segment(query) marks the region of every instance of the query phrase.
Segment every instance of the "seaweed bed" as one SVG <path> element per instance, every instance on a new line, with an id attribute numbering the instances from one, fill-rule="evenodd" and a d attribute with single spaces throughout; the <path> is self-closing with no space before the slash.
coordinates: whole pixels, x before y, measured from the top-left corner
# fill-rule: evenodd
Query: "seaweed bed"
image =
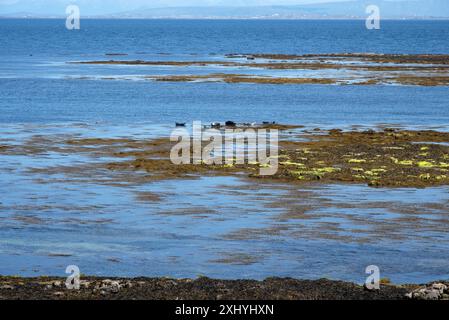
<path id="1" fill-rule="evenodd" d="M 278 155 L 272 157 L 277 159 L 278 171 L 273 176 L 260 176 L 260 168 L 270 166 L 256 161 L 237 162 L 235 157 L 226 159 L 222 154 L 218 154 L 219 164 L 193 163 L 192 154 L 190 163 L 177 165 L 170 161 L 170 152 L 175 143 L 166 138 L 134 140 L 125 138 L 117 139 L 108 139 L 88 138 L 61 140 L 54 137 L 36 137 L 20 145 L 7 145 L 0 149 L 0 154 L 28 154 L 45 153 L 53 151 L 64 153 L 77 153 L 108 160 L 83 165 L 37 168 L 29 170 L 50 174 L 78 174 L 83 177 L 89 167 L 114 172 L 113 177 L 119 182 L 147 182 L 157 180 L 188 178 L 204 175 L 230 175 L 245 176 L 255 182 L 260 181 L 299 183 L 362 183 L 374 187 L 424 187 L 449 185 L 449 133 L 433 131 L 419 131 L 392 129 L 356 131 L 327 130 L 297 131 L 301 126 L 272 125 L 264 128 L 282 129 Z M 207 146 L 208 142 L 203 142 L 202 147 Z"/>
<path id="2" fill-rule="evenodd" d="M 326 183 L 365 183 L 370 186 L 381 187 L 423 187 L 449 184 L 449 146 L 443 143 L 449 141 L 449 133 L 442 133 L 431 131 L 394 131 L 388 129 L 381 132 L 376 132 L 371 130 L 360 132 L 342 132 L 338 130 L 331 130 L 325 133 L 306 135 L 307 141 L 281 141 L 278 158 L 279 168 L 276 174 L 272 176 L 259 176 L 260 163 L 229 164 L 229 161 L 222 165 L 193 164 L 177 165 L 172 164 L 168 157 L 172 144 L 163 140 L 158 142 L 167 158 L 151 158 L 152 151 L 137 151 L 121 152 L 117 155 L 124 157 L 133 156 L 131 160 L 110 163 L 106 166 L 112 170 L 140 170 L 148 172 L 154 177 L 180 177 L 190 174 L 235 174 L 246 173 L 248 177 L 295 183 L 308 182 L 312 181 Z M 161 156 L 161 150 L 157 149 L 157 154 Z"/>
<path id="3" fill-rule="evenodd" d="M 338 130 L 331 130 L 325 133 L 307 135 L 308 141 L 284 141 L 280 142 L 279 159 L 279 168 L 276 174 L 272 176 L 259 176 L 260 163 L 229 164 L 229 160 L 223 165 L 192 164 L 175 165 L 167 158 L 172 144 L 163 139 L 158 141 L 166 157 L 156 159 L 151 156 L 153 150 L 120 152 L 115 156 L 127 157 L 132 156 L 131 160 L 110 163 L 106 166 L 112 170 L 136 170 L 149 172 L 152 178 L 175 178 L 193 174 L 235 174 L 246 173 L 248 177 L 295 183 L 308 182 L 312 181 L 326 183 L 365 183 L 370 186 L 381 187 L 423 187 L 449 184 L 449 146 L 443 143 L 449 141 L 449 134 L 429 131 L 387 131 L 377 132 L 371 130 L 360 132 L 342 132 Z M 156 155 L 161 156 L 161 149 L 155 149 Z"/>
<path id="4" fill-rule="evenodd" d="M 144 278 L 127 279 L 88 277 L 81 277 L 80 290 L 70 290 L 66 289 L 64 278 L 47 277 L 32 278 L 12 277 L 0 277 L 0 299 L 11 300 L 17 299 L 24 300 L 80 300 L 87 299 L 91 300 L 100 299 L 121 300 L 125 299 L 152 300 L 237 300 L 245 299 L 254 300 L 322 300 L 326 299 L 349 300 L 365 300 L 386 299 L 393 300 L 406 299 L 405 294 L 419 286 L 413 285 L 395 286 L 387 284 L 381 286 L 380 290 L 374 291 L 365 290 L 363 286 L 345 282 L 322 279 L 318 280 L 298 280 L 287 278 L 269 278 L 262 281 L 248 280 L 218 280 L 201 277 L 196 279 Z"/>
<path id="5" fill-rule="evenodd" d="M 154 61 L 132 60 L 103 60 L 70 62 L 80 64 L 127 65 L 156 66 L 189 67 L 224 67 L 242 70 L 248 69 L 293 71 L 292 75 L 288 77 L 275 75 L 270 76 L 253 74 L 222 73 L 174 75 L 145 75 L 145 79 L 157 81 L 186 82 L 212 82 L 239 83 L 274 84 L 350 84 L 363 85 L 392 84 L 426 86 L 449 86 L 449 55 L 410 55 L 376 54 L 363 53 L 365 54 L 334 54 L 304 55 L 266 54 L 227 54 L 223 60 L 183 61 Z M 297 73 L 301 71 L 327 71 L 313 75 L 309 73 L 302 75 Z M 347 74 L 338 73 L 334 71 L 343 71 Z"/>

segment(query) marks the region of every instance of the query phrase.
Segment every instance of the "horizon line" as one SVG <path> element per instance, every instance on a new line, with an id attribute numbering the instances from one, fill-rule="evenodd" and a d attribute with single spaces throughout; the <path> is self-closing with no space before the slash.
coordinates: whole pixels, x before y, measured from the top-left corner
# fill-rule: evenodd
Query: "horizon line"
<path id="1" fill-rule="evenodd" d="M 322 20 L 335 21 L 342 20 L 355 21 L 366 20 L 366 17 L 321 17 L 306 17 L 302 18 L 298 17 L 290 18 L 284 17 L 280 18 L 268 17 L 222 17 L 161 17 L 117 17 L 113 16 L 109 17 L 99 16 L 87 16 L 82 18 L 82 20 L 272 20 L 276 21 L 287 20 Z M 14 20 L 12 19 L 21 20 L 65 20 L 67 16 L 32 16 L 28 17 L 12 16 L 0 16 L 0 20 Z M 449 20 L 449 17 L 431 17 L 423 16 L 421 17 L 398 17 L 382 18 L 382 20 L 393 21 L 406 21 L 423 20 L 432 21 L 434 20 L 445 21 Z"/>

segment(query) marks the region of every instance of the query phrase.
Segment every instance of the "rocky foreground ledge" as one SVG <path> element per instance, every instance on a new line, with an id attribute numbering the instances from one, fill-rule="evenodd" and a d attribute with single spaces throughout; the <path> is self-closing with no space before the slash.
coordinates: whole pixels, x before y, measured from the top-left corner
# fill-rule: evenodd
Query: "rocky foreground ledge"
<path id="1" fill-rule="evenodd" d="M 426 285 L 405 285 L 399 286 L 387 284 L 382 284 L 380 290 L 368 290 L 362 286 L 351 283 L 324 279 L 316 280 L 298 280 L 287 278 L 268 278 L 264 281 L 246 280 L 218 280 L 201 277 L 195 280 L 187 279 L 151 278 L 136 278 L 132 279 L 87 277 L 81 279 L 79 291 L 66 289 L 65 278 L 43 277 L 33 278 L 11 277 L 0 277 L 0 300 L 33 300 L 37 299 L 48 300 L 125 300 L 241 300 L 245 299 L 252 300 L 393 300 L 415 299 L 434 300 L 449 300 L 449 282 L 437 282 Z"/>

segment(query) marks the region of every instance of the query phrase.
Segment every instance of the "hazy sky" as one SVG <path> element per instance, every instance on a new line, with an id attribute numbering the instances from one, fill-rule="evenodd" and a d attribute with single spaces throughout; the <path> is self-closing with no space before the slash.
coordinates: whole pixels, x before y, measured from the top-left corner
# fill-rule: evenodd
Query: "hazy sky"
<path id="1" fill-rule="evenodd" d="M 307 4 L 344 1 L 345 0 L 0 0 L 0 13 L 17 12 L 32 12 L 36 13 L 53 12 L 64 12 L 65 7 L 69 4 L 77 4 L 84 9 L 84 13 L 89 14 L 107 13 L 116 12 L 127 11 L 144 7 L 151 8 L 185 6 L 242 6 L 265 5 L 282 5 Z"/>
<path id="2" fill-rule="evenodd" d="M 333 2 L 350 1 L 350 0 L 0 0 L 0 14 L 23 12 L 35 14 L 64 14 L 66 6 L 70 4 L 76 4 L 80 6 L 82 14 L 91 15 L 97 15 L 131 11 L 136 9 L 145 8 L 183 7 L 194 6 L 251 6 L 274 5 L 316 4 Z M 417 4 L 418 8 L 424 8 L 428 2 L 437 0 L 417 0 Z M 386 0 L 393 2 L 399 2 L 405 0 Z M 365 2 L 368 0 L 352 0 L 353 1 L 361 1 Z M 371 0 L 371 2 L 377 2 L 380 0 Z"/>

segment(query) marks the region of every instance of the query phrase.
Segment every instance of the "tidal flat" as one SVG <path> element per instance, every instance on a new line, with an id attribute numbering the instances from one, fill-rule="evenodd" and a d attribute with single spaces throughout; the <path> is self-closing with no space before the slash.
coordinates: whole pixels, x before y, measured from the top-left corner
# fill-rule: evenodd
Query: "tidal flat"
<path id="1" fill-rule="evenodd" d="M 75 124 L 71 127 L 35 126 L 4 130 L 2 145 L 2 192 L 14 191 L 0 203 L 2 238 L 1 252 L 4 274 L 31 276 L 44 274 L 60 275 L 67 264 L 78 264 L 83 273 L 95 276 L 137 277 L 149 274 L 158 277 L 192 278 L 201 275 L 222 279 L 234 279 L 237 271 L 244 279 L 264 279 L 277 270 L 277 276 L 304 279 L 330 278 L 363 284 L 365 277 L 364 268 L 374 263 L 382 266 L 383 276 L 398 284 L 428 282 L 446 278 L 449 258 L 444 248 L 449 228 L 447 178 L 448 132 L 432 130 L 415 130 L 385 127 L 371 128 L 322 129 L 297 125 L 260 125 L 281 129 L 278 173 L 270 177 L 258 176 L 259 163 L 227 165 L 173 165 L 168 158 L 173 143 L 162 137 L 159 127 L 142 135 L 142 127 L 104 131 L 96 126 Z"/>
<path id="2" fill-rule="evenodd" d="M 308 54 L 304 55 L 272 54 L 228 54 L 223 57 L 200 61 L 192 60 L 179 61 L 169 60 L 150 61 L 138 60 L 98 60 L 70 62 L 71 64 L 92 65 L 157 67 L 166 67 L 181 68 L 182 72 L 195 71 L 191 74 L 178 74 L 152 75 L 148 74 L 140 76 L 142 80 L 148 80 L 172 82 L 213 82 L 236 83 L 271 84 L 335 84 L 346 85 L 350 84 L 365 85 L 404 85 L 427 86 L 447 86 L 449 82 L 449 56 L 441 54 L 350 54 Z M 125 79 L 123 78 L 105 77 L 104 80 Z"/>
<path id="3" fill-rule="evenodd" d="M 257 178 L 272 181 L 299 183 L 303 182 L 336 183 L 363 183 L 373 187 L 423 187 L 449 185 L 449 133 L 429 130 L 416 131 L 387 128 L 381 130 L 343 131 L 339 129 L 322 130 L 318 128 L 311 130 L 291 131 L 302 127 L 293 125 L 262 125 L 251 128 L 278 129 L 284 132 L 283 140 L 280 141 L 279 152 L 276 156 L 279 167 L 275 175 L 261 176 L 257 171 L 263 164 L 256 161 L 248 161 L 242 164 L 237 163 L 236 158 L 225 159 L 221 153 L 216 159 L 220 164 L 194 164 L 191 154 L 189 164 L 175 165 L 170 159 L 170 152 L 175 145 L 168 137 L 145 140 L 118 138 L 98 138 L 64 139 L 64 137 L 52 137 L 34 136 L 22 145 L 3 145 L 0 151 L 2 155 L 11 155 L 56 152 L 67 154 L 71 153 L 111 160 L 102 164 L 104 168 L 120 176 L 123 172 L 136 171 L 142 174 L 127 175 L 130 182 L 134 178 L 145 181 L 186 178 L 196 175 L 230 175 L 239 176 L 243 174 L 249 178 Z M 44 169 L 34 169 L 29 171 L 44 173 L 73 173 L 86 171 L 88 166 L 68 167 L 63 165 Z M 206 144 L 202 144 L 201 154 Z M 255 179 L 251 183 L 259 183 Z"/>
<path id="4" fill-rule="evenodd" d="M 69 32 L 60 19 L 0 19 L 2 45 L 0 49 L 0 275 L 0 299 L 233 299 L 402 299 L 416 289 L 411 298 L 448 299 L 447 280 L 449 276 L 449 237 L 448 147 L 449 21 L 405 20 L 383 20 L 382 30 L 368 31 L 363 20 L 173 20 L 83 19 L 80 30 Z M 259 162 L 210 166 L 206 164 L 175 166 L 167 159 L 172 143 L 167 139 L 177 122 L 189 125 L 196 120 L 206 124 L 231 120 L 239 124 L 266 123 L 286 124 L 269 127 L 280 130 L 279 170 L 271 178 L 259 175 L 265 164 Z M 67 265 L 77 265 L 81 273 L 81 291 L 68 291 L 64 286 Z M 380 267 L 381 291 L 368 291 L 363 288 L 369 264 Z"/>

